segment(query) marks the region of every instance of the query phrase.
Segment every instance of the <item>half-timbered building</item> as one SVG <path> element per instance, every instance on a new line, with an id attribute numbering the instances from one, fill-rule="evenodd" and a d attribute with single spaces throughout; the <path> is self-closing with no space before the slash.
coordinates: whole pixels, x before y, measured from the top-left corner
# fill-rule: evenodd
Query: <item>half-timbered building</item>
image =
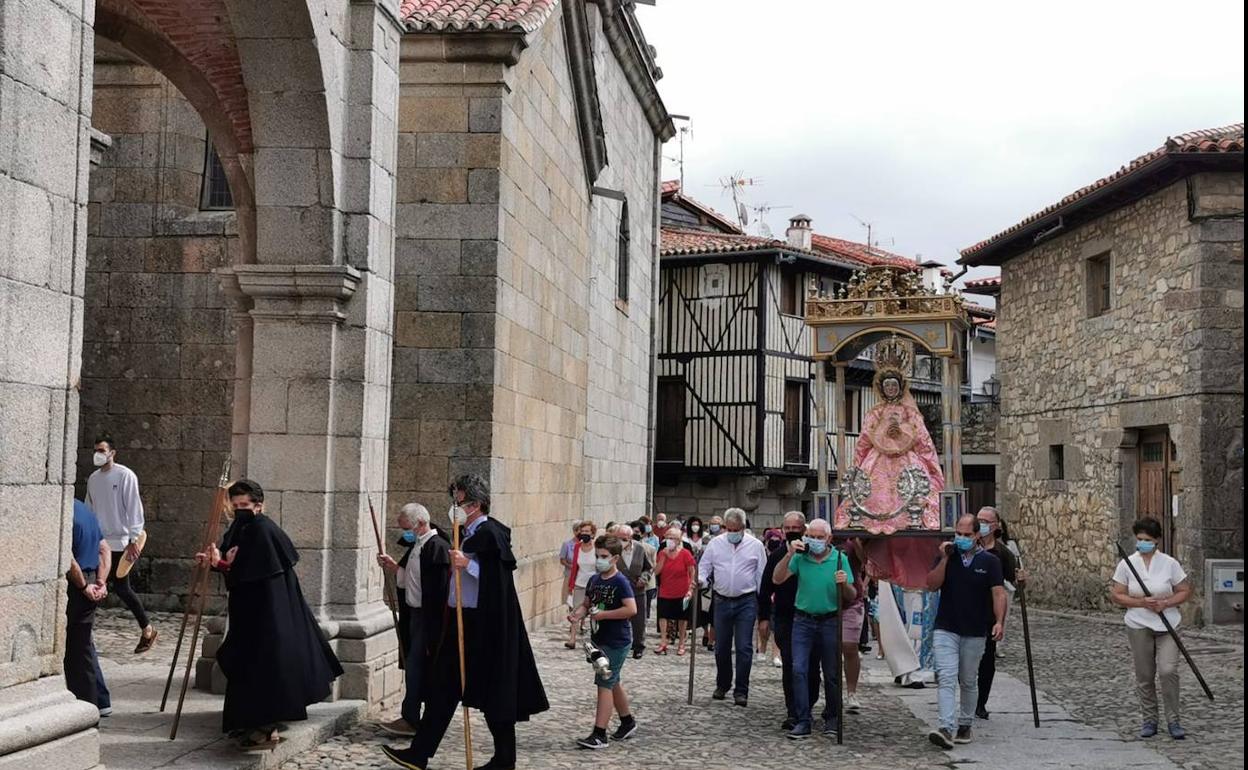
<path id="1" fill-rule="evenodd" d="M 929 280 L 940 281 L 940 266 L 924 266 L 878 248 L 812 233 L 810 217 L 793 216 L 784 240 L 751 235 L 701 203 L 685 197 L 677 184 L 667 183 L 663 191 L 659 289 L 656 322 L 656 386 L 655 507 L 672 515 L 705 515 L 735 504 L 751 513 L 754 529 L 777 524 L 783 510 L 808 509 L 814 488 L 818 441 L 827 441 L 836 418 L 830 409 L 822 431 L 816 420 L 815 374 L 811 333 L 805 323 L 805 296 L 814 281 L 826 291 L 840 290 L 854 272 L 873 265 L 889 264 L 927 272 Z M 862 417 L 875 403 L 870 383 L 874 370 L 869 349 L 851 365 L 845 403 L 850 437 L 846 451 L 851 454 Z M 919 404 L 939 405 L 939 370 L 919 356 L 912 389 Z"/>

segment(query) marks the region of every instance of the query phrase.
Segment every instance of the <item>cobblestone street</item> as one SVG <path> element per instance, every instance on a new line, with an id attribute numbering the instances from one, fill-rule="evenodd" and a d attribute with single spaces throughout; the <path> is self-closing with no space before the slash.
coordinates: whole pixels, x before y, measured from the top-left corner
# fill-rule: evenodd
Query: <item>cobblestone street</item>
<path id="1" fill-rule="evenodd" d="M 928 744 L 924 736 L 935 713 L 935 688 L 915 692 L 895 687 L 882 663 L 871 659 L 862 691 L 863 713 L 848 717 L 844 746 L 819 736 L 802 743 L 785 740 L 778 728 L 783 712 L 778 669 L 760 660 L 754 669 L 748 709 L 710 700 L 714 676 L 712 658 L 699 655 L 693 707 L 686 704 L 688 659 L 672 655 L 627 661 L 624 676 L 641 729 L 636 738 L 592 755 L 593 766 L 604 770 L 664 767 L 790 769 L 797 767 L 844 765 L 860 770 L 945 767 L 982 763 L 1018 770 L 1055 767 L 1243 768 L 1243 646 L 1232 637 L 1226 643 L 1192 637 L 1187 642 L 1219 700 L 1209 705 L 1188 671 L 1184 673 L 1184 720 L 1191 737 L 1183 743 L 1160 737 L 1145 743 L 1134 738 L 1137 720 L 1129 657 L 1120 623 L 1034 612 L 1031 621 L 1040 693 L 1042 731 L 1033 731 L 1028 701 L 1020 619 L 1015 611 L 991 705 L 992 720 L 976 722 L 976 743 L 945 753 Z M 582 654 L 563 649 L 561 629 L 541 629 L 531 636 L 552 709 L 518 728 L 522 768 L 583 768 L 592 759 L 573 743 L 590 729 L 593 691 Z M 378 748 L 391 740 L 370 724 L 362 724 L 283 765 L 284 770 L 388 767 Z M 438 769 L 463 767 L 462 729 L 457 718 L 432 765 Z M 479 765 L 490 756 L 489 734 L 478 714 L 473 712 L 474 758 Z"/>

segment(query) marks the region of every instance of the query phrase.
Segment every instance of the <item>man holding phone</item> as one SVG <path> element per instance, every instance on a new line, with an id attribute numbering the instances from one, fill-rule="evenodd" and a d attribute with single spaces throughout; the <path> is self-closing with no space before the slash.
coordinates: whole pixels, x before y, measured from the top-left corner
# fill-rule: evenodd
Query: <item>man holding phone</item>
<path id="1" fill-rule="evenodd" d="M 811 736 L 812 708 L 808 685 L 809 670 L 821 661 L 825 688 L 824 734 L 834 734 L 839 720 L 837 689 L 840 685 L 840 637 L 838 615 L 840 609 L 856 599 L 852 570 L 846 556 L 831 545 L 831 527 L 826 519 L 813 519 L 807 527 L 804 537 L 790 541 L 788 551 L 775 567 L 773 578 L 775 585 L 783 584 L 792 576 L 798 577 L 791 642 L 793 679 L 791 687 L 797 721 L 787 735 L 792 739 L 802 739 Z"/>
<path id="2" fill-rule="evenodd" d="M 941 543 L 941 555 L 926 578 L 928 591 L 941 591 L 933 643 L 938 685 L 939 726 L 928 733 L 929 741 L 942 748 L 951 749 L 954 743 L 971 743 L 971 726 L 977 701 L 978 673 L 986 642 L 986 630 L 995 642 L 1003 637 L 1007 600 L 1000 559 L 981 546 L 977 518 L 967 513 L 957 521 L 954 541 Z M 960 687 L 960 711 L 956 709 L 955 681 Z"/>

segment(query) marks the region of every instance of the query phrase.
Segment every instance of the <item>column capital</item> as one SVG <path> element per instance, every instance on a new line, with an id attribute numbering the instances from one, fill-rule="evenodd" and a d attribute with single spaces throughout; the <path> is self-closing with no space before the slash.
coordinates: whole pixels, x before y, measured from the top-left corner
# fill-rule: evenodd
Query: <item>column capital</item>
<path id="1" fill-rule="evenodd" d="M 340 323 L 347 317 L 342 307 L 355 293 L 361 278 L 360 271 L 345 265 L 253 265 L 240 265 L 219 272 L 223 285 L 227 286 L 227 294 L 235 285 L 240 297 L 251 300 L 253 306 L 249 313 L 256 320 L 282 320 L 312 323 Z"/>

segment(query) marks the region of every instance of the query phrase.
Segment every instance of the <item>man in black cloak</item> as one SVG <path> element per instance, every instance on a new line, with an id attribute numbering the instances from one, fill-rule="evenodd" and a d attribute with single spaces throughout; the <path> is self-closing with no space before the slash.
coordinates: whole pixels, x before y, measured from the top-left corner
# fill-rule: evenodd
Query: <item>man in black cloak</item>
<path id="1" fill-rule="evenodd" d="M 429 676 L 433 679 L 426 711 L 409 749 L 383 748 L 384 754 L 397 764 L 410 770 L 426 770 L 429 759 L 435 754 L 461 700 L 460 671 L 455 606 L 462 604 L 466 678 L 461 702 L 482 711 L 494 741 L 495 755 L 477 770 L 513 770 L 516 762 L 515 724 L 550 708 L 528 640 L 513 579 L 516 561 L 511 549 L 510 529 L 490 516 L 490 495 L 487 482 L 476 474 L 461 475 L 450 487 L 452 526 L 463 527 L 460 551 L 450 551 L 452 568 L 460 573 L 462 596 L 458 595 L 452 575 L 446 617 Z"/>
<path id="2" fill-rule="evenodd" d="M 243 479 L 234 483 L 228 491 L 235 516 L 218 549 L 214 544 L 207 553 L 196 554 L 197 560 L 224 574 L 228 593 L 228 632 L 216 655 L 227 682 L 223 715 L 223 731 L 237 736 L 243 750 L 267 750 L 278 744 L 277 723 L 307 719 L 306 706 L 323 700 L 331 693 L 332 681 L 344 672 L 303 597 L 294 567 L 299 557 L 288 536 L 263 511 L 264 492 L 258 483 Z"/>

